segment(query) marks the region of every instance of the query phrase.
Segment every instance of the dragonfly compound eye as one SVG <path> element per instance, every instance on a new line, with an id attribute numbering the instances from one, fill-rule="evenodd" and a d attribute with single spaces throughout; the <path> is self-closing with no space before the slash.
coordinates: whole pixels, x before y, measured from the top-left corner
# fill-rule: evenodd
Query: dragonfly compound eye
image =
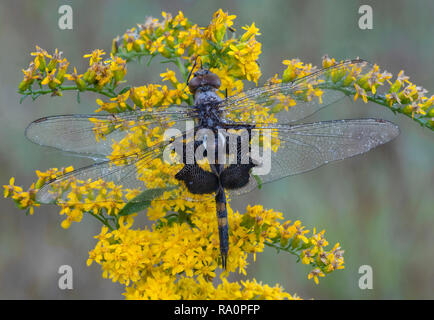
<path id="1" fill-rule="evenodd" d="M 217 89 L 221 86 L 221 81 L 219 77 L 215 74 L 211 72 L 208 72 L 204 77 L 207 84 Z"/>
<path id="2" fill-rule="evenodd" d="M 195 75 L 191 80 L 189 83 L 189 88 L 192 93 L 195 93 L 198 88 L 201 87 L 211 87 L 217 89 L 221 86 L 221 81 L 218 75 L 207 70 L 199 70 L 193 75 Z"/>
<path id="3" fill-rule="evenodd" d="M 188 85 L 190 90 L 190 92 L 194 94 L 198 88 L 199 86 L 200 88 L 201 82 L 200 77 L 195 75 L 190 81 Z"/>

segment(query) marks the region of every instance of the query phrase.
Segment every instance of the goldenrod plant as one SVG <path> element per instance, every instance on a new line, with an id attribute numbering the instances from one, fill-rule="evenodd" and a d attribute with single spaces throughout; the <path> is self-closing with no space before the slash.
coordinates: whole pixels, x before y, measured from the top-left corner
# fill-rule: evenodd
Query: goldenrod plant
<path id="1" fill-rule="evenodd" d="M 233 211 L 228 201 L 229 238 L 230 246 L 227 269 L 218 272 L 220 255 L 218 234 L 213 201 L 192 201 L 179 196 L 167 201 L 158 201 L 159 193 L 155 199 L 138 205 L 127 202 L 139 195 L 139 191 L 99 179 L 94 181 L 68 180 L 58 186 L 53 199 L 65 218 L 60 226 L 67 228 L 74 222 L 81 222 L 84 213 L 93 217 L 102 223 L 101 232 L 95 236 L 97 243 L 89 253 L 87 264 L 98 263 L 102 269 L 102 276 L 125 286 L 125 298 L 130 299 L 298 299 L 297 295 L 288 293 L 279 285 L 271 287 L 255 279 L 230 282 L 228 276 L 235 272 L 245 275 L 249 257 L 262 252 L 266 246 L 294 255 L 298 261 L 310 267 L 306 277 L 318 284 L 320 278 L 344 267 L 344 252 L 339 243 L 330 246 L 324 235 L 326 231 L 309 230 L 299 221 L 285 221 L 282 213 L 256 205 L 247 207 L 244 212 Z M 122 112 L 161 110 L 175 104 L 194 104 L 187 83 L 190 74 L 202 66 L 220 76 L 221 86 L 218 92 L 222 98 L 240 93 L 248 82 L 257 84 L 261 76 L 261 69 L 257 61 L 262 51 L 261 44 L 257 39 L 260 34 L 254 23 L 241 28 L 239 33 L 234 26 L 235 16 L 218 10 L 207 27 L 200 27 L 190 21 L 180 11 L 176 16 L 163 12 L 162 19 L 148 17 L 144 24 L 140 24 L 114 39 L 110 55 L 99 49 L 83 56 L 90 61 L 88 69 L 81 73 L 56 49 L 52 54 L 37 46 L 28 68 L 23 70 L 24 78 L 17 88 L 23 99 L 28 97 L 35 99 L 43 95 L 61 96 L 68 91 L 76 92 L 78 99 L 81 92 L 93 92 L 98 95 L 95 113 L 111 113 L 115 121 Z M 281 101 L 272 108 L 262 107 L 245 114 L 233 114 L 238 118 L 256 117 L 267 123 L 273 123 L 277 112 L 293 107 L 300 101 L 318 100 L 321 104 L 323 89 L 338 91 L 366 103 L 370 101 L 404 115 L 428 129 L 434 129 L 434 96 L 426 97 L 426 90 L 412 83 L 402 70 L 394 79 L 391 73 L 380 70 L 379 66 L 354 60 L 339 61 L 324 55 L 322 59 L 322 68 L 342 65 L 317 81 L 306 83 L 295 97 L 274 96 Z M 106 158 L 116 161 L 122 155 L 133 154 L 142 148 L 156 145 L 162 138 L 163 130 L 174 124 L 150 128 L 145 123 L 135 126 L 121 141 L 113 141 L 111 152 Z M 33 215 L 35 207 L 40 207 L 35 195 L 45 183 L 73 171 L 72 167 L 35 172 L 39 179 L 27 189 L 15 185 L 14 177 L 4 188 L 4 196 L 13 199 L 19 208 Z M 151 84 L 135 87 L 129 86 L 126 78 L 128 65 L 142 61 L 147 66 L 155 59 L 162 63 L 161 84 Z M 303 78 L 319 69 L 296 59 L 283 60 L 284 70 L 266 82 L 270 85 L 298 81 L 303 85 Z M 166 165 L 159 159 L 154 159 L 141 177 L 156 188 L 164 188 L 164 174 L 180 168 Z M 109 122 L 95 118 L 90 119 L 97 140 L 103 140 L 110 131 L 133 125 L 125 120 Z M 134 221 L 138 214 L 145 214 L 153 223 L 152 227 L 141 229 L 134 227 Z M 181 193 L 186 191 L 160 189 L 162 193 Z M 218 274 L 221 280 L 219 285 L 214 280 Z"/>

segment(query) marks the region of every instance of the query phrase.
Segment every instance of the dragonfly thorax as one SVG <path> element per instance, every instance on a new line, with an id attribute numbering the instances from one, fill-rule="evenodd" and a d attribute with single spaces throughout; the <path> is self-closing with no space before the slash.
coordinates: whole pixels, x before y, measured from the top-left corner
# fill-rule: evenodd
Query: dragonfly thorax
<path id="1" fill-rule="evenodd" d="M 205 103 L 207 104 L 202 104 L 196 105 L 198 116 L 199 126 L 205 128 L 216 129 L 220 128 L 222 122 L 220 116 L 218 109 L 218 107 L 216 103 Z"/>

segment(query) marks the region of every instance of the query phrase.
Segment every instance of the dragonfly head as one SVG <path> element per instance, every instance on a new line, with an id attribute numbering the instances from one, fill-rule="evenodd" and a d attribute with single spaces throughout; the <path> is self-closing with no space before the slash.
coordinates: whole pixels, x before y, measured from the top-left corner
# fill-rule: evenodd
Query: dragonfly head
<path id="1" fill-rule="evenodd" d="M 221 82 L 220 78 L 216 74 L 204 69 L 199 69 L 198 71 L 194 73 L 194 76 L 189 83 L 189 88 L 191 93 L 195 94 L 196 91 L 201 88 L 204 90 L 217 89 L 221 86 Z"/>

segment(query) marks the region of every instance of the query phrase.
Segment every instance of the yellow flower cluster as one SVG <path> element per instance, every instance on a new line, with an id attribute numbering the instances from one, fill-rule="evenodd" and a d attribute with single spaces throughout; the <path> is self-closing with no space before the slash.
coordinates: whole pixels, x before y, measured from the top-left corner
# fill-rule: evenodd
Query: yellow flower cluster
<path id="1" fill-rule="evenodd" d="M 34 196 L 35 192 L 34 183 L 28 190 L 24 192 L 22 187 L 16 186 L 14 185 L 15 181 L 15 177 L 12 177 L 9 182 L 9 185 L 4 185 L 4 197 L 7 198 L 9 197 L 12 198 L 20 209 L 26 209 L 28 213 L 33 214 L 34 212 L 34 207 L 38 207 L 40 205 L 35 202 Z"/>
<path id="2" fill-rule="evenodd" d="M 57 50 L 51 55 L 45 50 L 37 46 L 35 51 L 30 54 L 35 57 L 30 64 L 28 69 L 23 70 L 24 78 L 18 87 L 19 92 L 25 97 L 30 95 L 34 99 L 42 94 L 51 93 L 54 95 L 62 95 L 62 91 L 71 90 L 77 90 L 82 91 L 86 90 L 91 91 L 98 92 L 110 97 L 114 97 L 117 95 L 112 90 L 122 82 L 126 74 L 126 61 L 119 57 L 112 55 L 110 60 L 102 61 L 102 57 L 106 53 L 102 50 L 98 49 L 89 54 L 84 55 L 85 58 L 90 58 L 89 67 L 87 71 L 83 74 L 78 74 L 75 66 L 72 74 L 67 73 L 69 63 L 66 58 L 62 58 L 62 53 Z M 40 86 L 47 86 L 49 90 L 34 90 L 33 86 L 35 79 Z M 71 81 L 76 86 L 63 86 L 65 79 Z"/>
<path id="3" fill-rule="evenodd" d="M 311 265 L 313 269 L 309 275 L 319 270 L 325 274 L 344 267 L 342 253 L 337 244 L 330 252 L 323 249 L 329 244 L 323 237 L 324 232 L 314 234 L 310 237 L 305 236 L 310 232 L 301 225 L 300 221 L 280 223 L 283 214 L 270 210 L 265 210 L 260 206 L 248 207 L 245 214 L 229 211 L 229 221 L 232 230 L 230 237 L 231 248 L 228 259 L 228 270 L 222 274 L 223 285 L 216 288 L 212 287 L 212 281 L 216 276 L 219 255 L 217 229 L 214 217 L 208 213 L 215 209 L 213 202 L 195 202 L 177 209 L 186 213 L 193 212 L 190 223 L 171 223 L 163 217 L 159 225 L 153 225 L 151 229 L 137 230 L 131 228 L 134 221 L 133 216 L 119 218 L 120 227 L 110 233 L 108 227 L 103 227 L 101 233 L 95 237 L 98 241 L 97 246 L 89 253 L 88 266 L 93 262 L 101 264 L 104 276 L 127 286 L 126 296 L 130 298 L 153 299 L 187 299 L 204 298 L 219 299 L 224 297 L 229 298 L 225 285 L 235 286 L 239 291 L 230 298 L 292 298 L 289 294 L 285 293 L 279 288 L 272 289 L 265 286 L 243 284 L 244 288 L 241 292 L 239 283 L 229 283 L 225 278 L 228 272 L 237 271 L 246 275 L 248 253 L 254 254 L 263 251 L 264 245 L 270 245 L 289 252 L 302 259 L 303 263 Z"/>
<path id="4" fill-rule="evenodd" d="M 422 125 L 434 130 L 434 95 L 426 97 L 427 90 L 410 82 L 404 71 L 400 71 L 395 80 L 391 81 L 393 75 L 385 70 L 381 72 L 378 65 L 372 65 L 367 62 L 363 63 L 359 60 L 337 62 L 336 60 L 325 55 L 322 60 L 322 67 L 331 69 L 316 77 L 317 68 L 309 64 L 305 64 L 298 59 L 284 60 L 283 64 L 287 66 L 283 73 L 281 79 L 277 74 L 267 82 L 271 85 L 277 85 L 295 81 L 296 88 L 301 89 L 292 95 L 278 93 L 271 97 L 281 102 L 274 105 L 270 113 L 276 113 L 294 106 L 300 101 L 311 101 L 315 96 L 321 104 L 324 90 L 333 90 L 340 91 L 349 96 L 354 96 L 354 102 L 360 97 L 365 103 L 369 101 L 389 107 L 392 111 L 405 114 Z M 338 65 L 343 65 L 338 68 L 332 68 Z M 304 80 L 307 75 L 312 75 Z"/>
<path id="5" fill-rule="evenodd" d="M 22 187 L 16 186 L 14 185 L 15 181 L 14 177 L 10 178 L 9 185 L 4 185 L 4 198 L 12 198 L 20 209 L 24 209 L 32 215 L 34 212 L 34 208 L 41 206 L 35 199 L 36 191 L 47 182 L 74 170 L 72 166 L 59 170 L 55 168 L 50 169 L 45 172 L 42 172 L 36 169 L 36 173 L 38 177 L 38 181 L 30 186 L 27 191 L 24 191 Z"/>
<path id="6" fill-rule="evenodd" d="M 106 224 L 99 235 L 95 237 L 99 241 L 89 255 L 88 265 L 94 261 L 102 265 L 103 275 L 127 286 L 126 297 L 171 299 L 175 296 L 162 294 L 173 289 L 184 299 L 194 298 L 195 294 L 190 291 L 182 292 L 188 278 L 196 277 L 198 289 L 202 286 L 201 282 L 206 281 L 213 290 L 209 292 L 198 291 L 210 298 L 220 299 L 227 289 L 223 286 L 214 289 L 210 282 L 215 276 L 219 257 L 217 225 L 214 216 L 208 213 L 215 211 L 215 203 L 206 201 L 187 202 L 183 200 L 177 200 L 165 202 L 158 201 L 148 210 L 148 215 L 151 220 L 160 219 L 159 224 L 153 225 L 151 229 L 137 230 L 131 229 L 135 215 L 116 216 L 122 206 L 114 207 L 119 202 L 109 201 L 120 194 L 115 193 L 116 188 L 112 185 L 101 186 L 102 182 L 80 187 L 75 182 L 68 182 L 73 191 L 68 193 L 67 199 L 75 205 L 63 204 L 60 214 L 66 214 L 67 218 L 62 223 L 62 227 L 67 228 L 71 222 L 79 222 L 85 212 L 97 217 L 104 222 L 111 216 L 117 221 L 118 228 L 110 232 Z M 280 223 L 283 214 L 270 210 L 265 210 L 260 206 L 248 206 L 246 214 L 234 213 L 228 205 L 230 223 L 232 232 L 230 237 L 231 249 L 229 253 L 227 273 L 235 271 L 246 275 L 247 259 L 249 253 L 256 255 L 267 245 L 287 251 L 299 257 L 304 264 L 309 264 L 314 267 L 309 276 L 317 270 L 327 273 L 343 268 L 343 256 L 337 245 L 330 251 L 323 250 L 329 243 L 323 238 L 324 231 L 320 233 L 313 232 L 311 237 L 305 236 L 309 231 L 304 229 L 300 221 Z M 244 290 L 231 298 L 243 298 L 250 295 L 259 298 L 292 298 L 278 288 L 271 288 L 267 294 L 267 286 L 254 285 L 254 290 L 250 291 L 246 281 Z M 44 172 L 38 172 L 40 179 L 37 184 L 43 184 L 47 179 L 51 179 L 72 171 L 72 166 L 59 171 L 54 169 Z M 25 194 L 20 187 L 15 186 L 13 177 L 9 186 L 5 186 L 5 196 L 23 200 Z M 160 214 L 173 210 L 179 214 L 174 218 L 179 222 L 181 214 L 190 216 L 190 223 L 173 223 L 174 217 L 164 217 Z M 161 295 L 157 296 L 145 288 L 166 278 L 166 289 L 159 283 Z M 178 276 L 184 276 L 185 280 L 177 282 Z M 38 191 L 32 185 L 30 194 Z M 77 197 L 85 198 L 85 201 L 77 201 Z M 24 203 L 23 207 L 37 205 Z M 90 190 L 98 191 L 90 196 Z"/>
<path id="7" fill-rule="evenodd" d="M 285 299 L 292 300 L 299 300 L 299 297 L 285 293 L 279 285 L 272 287 L 263 284 L 254 279 L 251 281 L 230 282 L 226 279 L 222 277 L 222 283 L 215 287 L 201 275 L 196 278 L 181 277 L 176 283 L 172 283 L 173 279 L 168 276 L 158 275 L 156 277 L 152 276 L 140 281 L 132 286 L 126 288 L 124 295 L 127 299 L 161 299 L 161 297 L 168 299 L 199 300 L 279 300 Z"/>
<path id="8" fill-rule="evenodd" d="M 260 78 L 261 73 L 257 60 L 261 52 L 261 44 L 254 38 L 260 34 L 254 23 L 250 26 L 243 27 L 244 33 L 239 37 L 227 37 L 227 31 L 236 32 L 232 27 L 235 16 L 227 14 L 220 9 L 213 16 L 211 23 L 207 27 L 202 28 L 192 24 L 186 19 L 181 11 L 174 17 L 170 14 L 163 12 L 163 21 L 149 17 L 144 24 L 140 24 L 135 28 L 130 29 L 122 36 L 115 39 L 112 52 L 128 60 L 137 57 L 148 56 L 152 58 L 158 54 L 175 63 L 179 68 L 185 81 L 194 64 L 203 66 L 218 74 L 222 80 L 221 93 L 225 94 L 227 89 L 229 94 L 242 91 L 242 82 L 237 80 L 252 80 L 256 82 Z M 166 73 L 161 74 L 163 80 L 169 80 L 175 88 L 179 87 L 179 83 L 176 79 L 174 71 L 168 69 Z"/>

